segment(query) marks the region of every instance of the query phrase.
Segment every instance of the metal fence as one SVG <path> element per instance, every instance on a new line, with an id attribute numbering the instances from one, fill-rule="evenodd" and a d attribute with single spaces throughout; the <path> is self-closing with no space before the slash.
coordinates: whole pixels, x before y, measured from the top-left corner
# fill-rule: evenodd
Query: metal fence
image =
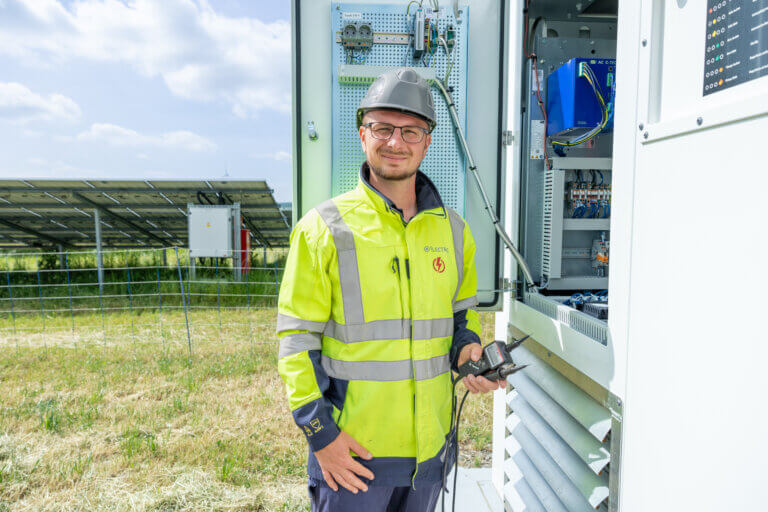
<path id="1" fill-rule="evenodd" d="M 103 250 L 99 256 L 95 250 L 60 252 L 23 252 L 0 254 L 0 344 L 0 346 L 48 346 L 52 344 L 150 342 L 184 343 L 191 354 L 194 343 L 208 341 L 230 342 L 274 339 L 274 316 L 287 248 L 253 251 L 250 266 L 234 267 L 232 258 L 190 258 L 187 248 L 170 247 L 165 249 Z"/>

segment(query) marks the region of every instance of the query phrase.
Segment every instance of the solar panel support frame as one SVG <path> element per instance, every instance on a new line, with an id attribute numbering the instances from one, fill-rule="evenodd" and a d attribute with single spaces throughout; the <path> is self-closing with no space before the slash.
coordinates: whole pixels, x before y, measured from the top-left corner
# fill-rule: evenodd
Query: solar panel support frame
<path id="1" fill-rule="evenodd" d="M 235 269 L 235 279 L 240 282 L 242 278 L 242 268 L 241 239 L 240 232 L 242 224 L 240 205 L 239 201 L 232 204 L 232 210 L 233 220 L 232 224 L 233 228 L 233 243 L 234 247 L 233 260 L 233 265 Z"/>
<path id="2" fill-rule="evenodd" d="M 100 208 L 94 208 L 94 217 L 96 245 L 97 278 L 99 287 L 99 293 L 103 293 L 103 269 L 102 246 L 101 227 L 100 212 Z"/>

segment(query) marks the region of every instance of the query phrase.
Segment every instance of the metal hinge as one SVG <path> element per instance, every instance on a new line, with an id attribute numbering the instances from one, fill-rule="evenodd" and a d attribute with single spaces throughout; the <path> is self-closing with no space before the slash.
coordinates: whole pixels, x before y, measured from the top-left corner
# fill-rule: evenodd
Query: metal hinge
<path id="1" fill-rule="evenodd" d="M 309 139 L 313 141 L 318 139 L 318 135 L 314 121 L 308 121 L 307 126 L 307 131 Z"/>
<path id="2" fill-rule="evenodd" d="M 516 282 L 514 283 L 508 278 L 499 278 L 498 287 L 499 291 L 512 291 L 516 289 Z"/>
<path id="3" fill-rule="evenodd" d="M 512 145 L 514 141 L 514 135 L 512 131 L 503 131 L 502 134 L 502 144 L 508 146 Z"/>

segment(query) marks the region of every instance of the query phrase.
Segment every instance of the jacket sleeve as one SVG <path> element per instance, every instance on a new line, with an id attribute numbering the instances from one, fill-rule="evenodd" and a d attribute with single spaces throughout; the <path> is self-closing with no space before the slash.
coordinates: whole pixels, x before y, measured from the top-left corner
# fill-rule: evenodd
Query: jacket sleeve
<path id="1" fill-rule="evenodd" d="M 453 304 L 454 326 L 453 338 L 450 352 L 451 368 L 457 372 L 457 360 L 462 348 L 470 343 L 481 343 L 481 327 L 478 313 L 474 307 L 478 304 L 477 293 L 477 275 L 475 263 L 475 256 L 476 246 L 468 225 L 464 221 L 463 238 L 463 259 L 462 278 Z"/>
<path id="2" fill-rule="evenodd" d="M 331 284 L 328 276 L 327 251 L 323 251 L 317 241 L 317 223 L 306 222 L 306 217 L 297 224 L 291 235 L 291 241 L 278 301 L 277 333 L 280 340 L 278 359 L 278 372 L 286 387 L 289 404 L 295 422 L 305 435 L 310 447 L 314 452 L 323 448 L 339 436 L 340 431 L 332 416 L 333 407 L 324 396 L 330 385 L 330 380 L 321 365 L 321 343 L 323 329 L 330 316 L 331 298 Z"/>

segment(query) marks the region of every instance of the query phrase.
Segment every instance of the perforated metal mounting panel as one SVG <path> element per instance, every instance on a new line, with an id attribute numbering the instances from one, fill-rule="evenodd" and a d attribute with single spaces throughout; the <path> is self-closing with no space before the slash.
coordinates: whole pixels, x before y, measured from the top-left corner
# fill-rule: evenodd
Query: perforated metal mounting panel
<path id="1" fill-rule="evenodd" d="M 350 80 L 346 77 L 340 83 L 339 66 L 347 62 L 345 50 L 335 39 L 344 21 L 363 21 L 371 24 L 374 33 L 409 33 L 414 13 L 407 17 L 405 5 L 331 3 L 332 51 L 333 138 L 332 147 L 332 192 L 334 196 L 356 187 L 360 165 L 364 159 L 356 127 L 355 116 L 356 110 L 370 83 L 370 79 Z M 457 142 L 446 105 L 438 89 L 433 86 L 432 91 L 437 114 L 437 126 L 432 134 L 432 141 L 426 157 L 420 167 L 436 185 L 445 204 L 463 215 L 465 203 L 465 161 Z M 461 118 L 462 127 L 466 130 L 465 112 L 466 98 L 466 28 L 468 24 L 468 7 L 463 7 L 461 23 L 457 22 L 450 9 L 441 9 L 437 21 L 438 33 L 442 34 L 449 24 L 457 30 L 453 52 L 454 63 L 448 85 L 453 88 L 452 94 Z M 375 44 L 365 53 L 356 50 L 357 63 L 369 66 L 413 66 L 424 67 L 422 63 L 412 61 L 410 45 L 401 44 Z M 443 77 L 448 63 L 443 49 L 439 48 L 431 58 L 430 65 L 438 77 Z M 353 73 L 354 64 L 345 66 L 345 74 Z"/>

